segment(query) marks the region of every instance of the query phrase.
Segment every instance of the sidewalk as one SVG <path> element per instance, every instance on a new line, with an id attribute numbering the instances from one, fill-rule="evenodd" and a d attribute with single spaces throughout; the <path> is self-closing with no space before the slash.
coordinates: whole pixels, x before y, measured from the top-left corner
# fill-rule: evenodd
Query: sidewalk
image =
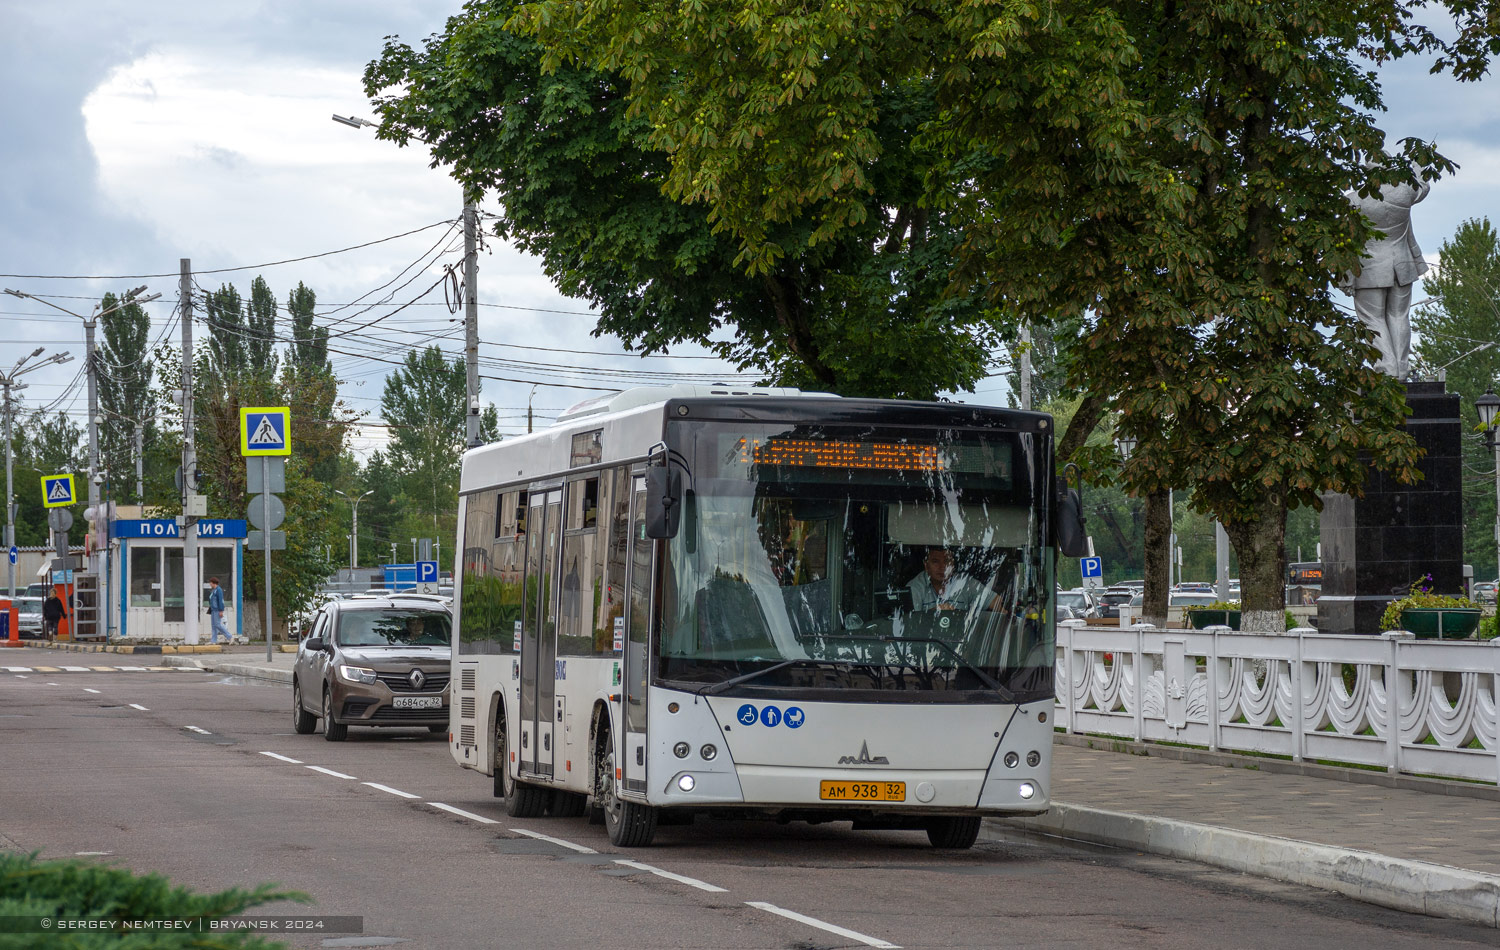
<path id="1" fill-rule="evenodd" d="M 169 656 L 163 659 L 163 665 L 197 667 L 212 672 L 264 679 L 287 684 L 291 683 L 296 655 L 294 651 L 283 651 L 278 644 L 267 662 L 265 644 L 239 644 L 223 647 L 222 652 Z"/>
<path id="2" fill-rule="evenodd" d="M 1031 830 L 1187 859 L 1290 882 L 1320 887 L 1383 906 L 1500 926 L 1500 804 L 1488 790 L 1445 787 L 1464 784 L 1415 779 L 1393 787 L 1320 777 L 1090 748 L 1073 737 L 1058 737 L 1053 760 L 1053 809 L 1046 815 L 1013 822 Z M 1478 797 L 1441 792 L 1474 792 Z"/>

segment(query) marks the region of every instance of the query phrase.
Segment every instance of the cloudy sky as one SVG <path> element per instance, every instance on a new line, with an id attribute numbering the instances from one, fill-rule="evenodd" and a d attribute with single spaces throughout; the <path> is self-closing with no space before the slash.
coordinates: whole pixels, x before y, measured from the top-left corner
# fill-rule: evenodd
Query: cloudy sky
<path id="1" fill-rule="evenodd" d="M 391 33 L 415 43 L 458 9 L 458 0 L 317 0 L 223 4 L 158 0 L 0 0 L 0 271 L 4 286 L 59 296 L 55 302 L 85 312 L 101 293 L 144 283 L 164 297 L 151 305 L 156 332 L 166 332 L 176 298 L 178 260 L 189 257 L 202 287 L 233 281 L 247 296 L 250 279 L 263 274 L 281 299 L 300 280 L 317 291 L 321 311 L 352 302 L 405 304 L 461 255 L 461 242 L 435 224 L 458 216 L 459 188 L 415 150 L 403 150 L 330 120 L 331 113 L 372 116 L 359 84 L 361 71 Z M 506 432 L 524 431 L 524 409 L 531 394 L 543 417 L 596 392 L 580 386 L 619 386 L 619 370 L 727 374 L 723 364 L 686 349 L 671 359 L 627 357 L 613 340 L 592 338 L 586 305 L 557 295 L 536 263 L 491 238 L 480 269 L 482 373 L 528 382 L 485 381 L 485 399 L 499 406 Z M 1432 139 L 1463 168 L 1416 210 L 1416 234 L 1430 257 L 1466 216 L 1500 215 L 1500 105 L 1494 81 L 1462 87 L 1413 63 L 1386 72 L 1389 132 Z M 377 421 L 380 386 L 393 352 L 436 338 L 453 353 L 461 352 L 462 328 L 444 308 L 439 291 L 354 339 L 334 358 L 348 399 Z M 6 368 L 35 345 L 82 355 L 81 325 L 32 301 L 0 296 L 0 361 Z M 83 418 L 82 387 L 72 383 L 82 359 L 29 376 L 28 406 L 60 405 Z M 352 247 L 414 230 L 418 233 L 362 249 L 276 266 L 255 266 Z M 44 275 L 174 275 L 147 279 L 55 280 Z M 971 400 L 1004 402 L 1003 385 L 990 379 Z M 369 427 L 355 441 L 361 452 L 381 443 L 380 430 Z"/>

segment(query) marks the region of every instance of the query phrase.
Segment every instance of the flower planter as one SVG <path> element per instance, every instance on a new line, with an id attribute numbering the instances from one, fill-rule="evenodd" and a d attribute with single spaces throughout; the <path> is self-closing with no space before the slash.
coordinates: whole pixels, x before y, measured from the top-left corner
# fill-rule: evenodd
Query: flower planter
<path id="1" fill-rule="evenodd" d="M 1408 608 L 1401 611 L 1402 628 L 1412 633 L 1419 639 L 1460 639 L 1469 637 L 1477 628 L 1483 611 L 1473 608 Z"/>
<path id="2" fill-rule="evenodd" d="M 1241 611 L 1237 610 L 1202 609 L 1188 611 L 1189 624 L 1195 629 L 1202 630 L 1210 626 L 1227 626 L 1235 630 L 1239 630 L 1241 621 Z"/>

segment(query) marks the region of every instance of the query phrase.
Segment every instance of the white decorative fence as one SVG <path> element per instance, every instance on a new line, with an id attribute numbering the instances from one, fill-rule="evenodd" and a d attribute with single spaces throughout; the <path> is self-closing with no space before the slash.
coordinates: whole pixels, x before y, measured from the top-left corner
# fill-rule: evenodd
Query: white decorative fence
<path id="1" fill-rule="evenodd" d="M 1500 783 L 1500 740 L 1497 736 L 1496 696 L 1500 694 L 1500 642 L 1415 640 L 1403 635 L 1327 636 L 1305 629 L 1282 635 L 1243 634 L 1222 627 L 1208 630 L 1166 630 L 1140 625 L 1124 629 L 1086 626 L 1082 621 L 1064 621 L 1057 627 L 1057 723 L 1068 732 L 1197 745 L 1214 751 L 1247 752 L 1378 767 L 1392 771 Z M 1393 696 L 1398 729 L 1389 728 Z"/>

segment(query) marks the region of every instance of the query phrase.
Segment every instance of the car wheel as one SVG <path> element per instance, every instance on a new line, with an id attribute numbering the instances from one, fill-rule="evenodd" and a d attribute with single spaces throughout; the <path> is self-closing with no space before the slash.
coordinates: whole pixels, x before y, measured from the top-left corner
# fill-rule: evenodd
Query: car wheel
<path id="1" fill-rule="evenodd" d="M 343 742 L 347 737 L 348 725 L 336 722 L 333 713 L 333 703 L 330 689 L 325 686 L 323 693 L 323 734 L 326 741 L 333 742 Z"/>
<path id="2" fill-rule="evenodd" d="M 657 810 L 649 806 L 623 800 L 618 796 L 614 755 L 612 748 L 604 758 L 599 776 L 604 822 L 612 843 L 619 847 L 646 847 L 652 842 L 657 825 Z"/>
<path id="3" fill-rule="evenodd" d="M 310 734 L 315 730 L 318 717 L 308 712 L 304 707 L 300 682 L 294 679 L 293 686 L 293 721 L 294 731 L 298 734 L 305 735 Z"/>
<path id="4" fill-rule="evenodd" d="M 971 848 L 977 839 L 982 821 L 982 817 L 942 817 L 929 820 L 927 827 L 927 832 L 931 845 L 936 848 L 961 850 Z"/>

